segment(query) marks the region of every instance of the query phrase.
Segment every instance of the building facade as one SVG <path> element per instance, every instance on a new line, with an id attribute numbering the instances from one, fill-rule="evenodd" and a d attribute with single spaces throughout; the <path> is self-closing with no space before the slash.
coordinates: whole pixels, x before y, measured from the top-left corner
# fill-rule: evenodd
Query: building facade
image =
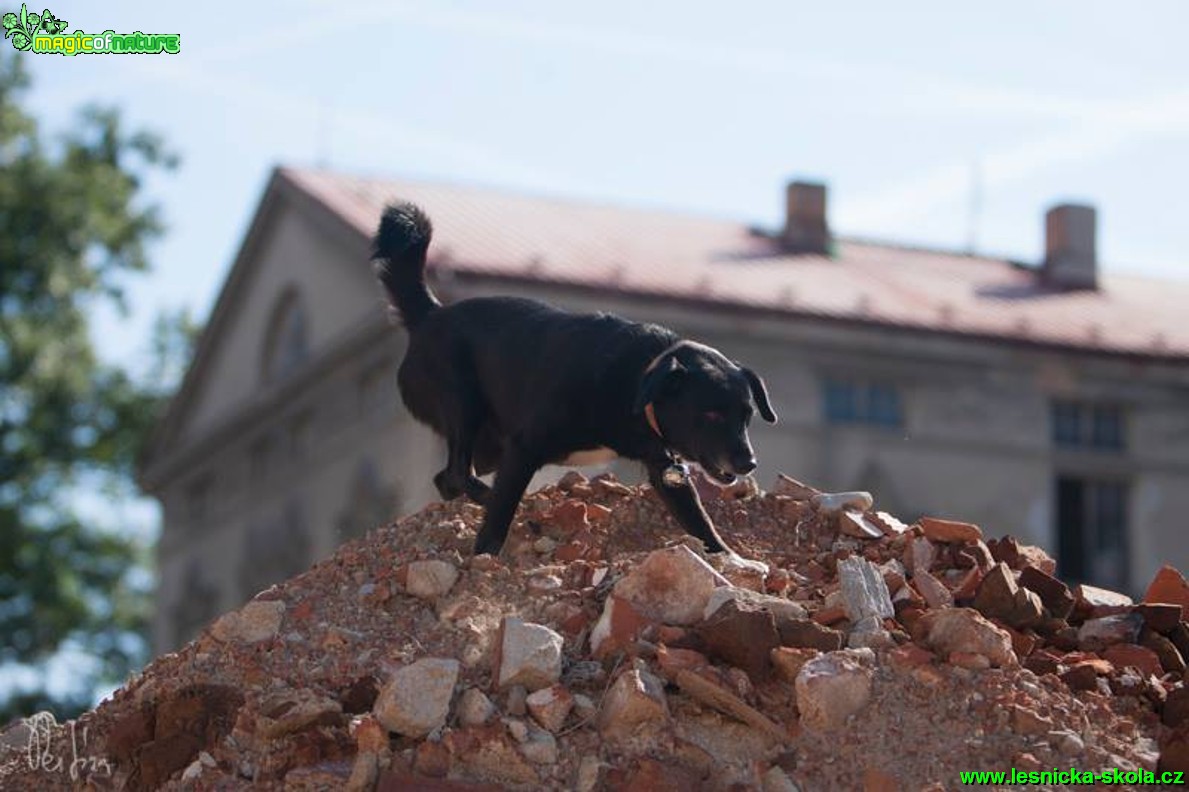
<path id="1" fill-rule="evenodd" d="M 908 521 L 927 513 L 977 522 L 991 535 L 1012 534 L 1055 554 L 1063 576 L 1126 590 L 1139 588 L 1163 562 L 1189 567 L 1178 524 L 1189 508 L 1189 335 L 1179 319 L 1189 286 L 1102 276 L 1096 261 L 1094 210 L 1084 206 L 1059 206 L 1046 215 L 1046 259 L 1036 265 L 835 238 L 829 231 L 824 186 L 790 184 L 784 227 L 767 231 L 720 220 L 523 197 L 472 188 L 363 179 L 319 171 L 279 169 L 271 179 L 182 385 L 141 462 L 140 483 L 163 503 L 154 645 L 161 652 L 184 643 L 211 618 L 328 555 L 343 541 L 435 499 L 431 477 L 445 463 L 442 444 L 403 410 L 394 382 L 405 339 L 391 322 L 369 265 L 370 237 L 385 202 L 401 199 L 423 204 L 436 224 L 429 265 L 435 288 L 446 302 L 484 294 L 519 294 L 577 310 L 603 310 L 662 324 L 719 348 L 763 374 L 781 422 L 753 426 L 762 487 L 780 470 L 825 489 L 869 489 L 880 506 Z M 610 464 L 622 478 L 640 478 L 630 462 Z"/>

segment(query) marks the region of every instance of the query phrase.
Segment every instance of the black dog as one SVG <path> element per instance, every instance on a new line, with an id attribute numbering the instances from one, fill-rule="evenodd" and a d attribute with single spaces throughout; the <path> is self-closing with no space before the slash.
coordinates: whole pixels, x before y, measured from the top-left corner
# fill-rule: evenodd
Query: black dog
<path id="1" fill-rule="evenodd" d="M 433 480 L 443 500 L 466 495 L 487 507 L 474 552 L 499 554 L 520 500 L 534 473 L 547 463 L 581 463 L 616 455 L 644 462 L 651 483 L 679 523 L 711 552 L 728 550 L 706 514 L 680 459 L 696 462 L 710 477 L 727 486 L 757 467 L 746 430 L 755 406 L 768 423 L 777 421 L 761 379 L 708 346 L 689 341 L 660 326 L 633 323 L 609 314 L 575 315 L 532 300 L 507 297 L 473 298 L 443 307 L 426 286 L 424 270 L 432 229 L 429 219 L 417 206 L 406 204 L 386 208 L 375 241 L 375 270 L 410 338 L 397 378 L 408 411 L 447 440 L 449 461 Z M 492 488 L 475 476 L 495 470 Z"/>

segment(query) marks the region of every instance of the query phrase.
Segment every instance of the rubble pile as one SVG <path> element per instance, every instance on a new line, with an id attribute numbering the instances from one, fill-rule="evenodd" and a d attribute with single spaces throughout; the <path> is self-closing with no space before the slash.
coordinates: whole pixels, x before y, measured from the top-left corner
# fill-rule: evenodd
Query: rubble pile
<path id="1" fill-rule="evenodd" d="M 721 532 L 745 558 L 707 555 L 675 525 L 650 489 L 572 474 L 525 499 L 501 558 L 468 555 L 483 510 L 465 501 L 438 504 L 342 547 L 334 556 L 217 620 L 186 648 L 158 659 L 92 712 L 37 739 L 43 754 L 85 732 L 87 763 L 73 775 L 32 764 L 28 750 L 10 750 L 0 766 L 0 786 L 7 790 L 84 786 L 100 789 L 651 789 L 946 789 L 958 787 L 960 771 L 1077 769 L 1081 771 L 1189 770 L 1189 690 L 1184 683 L 1189 646 L 1189 585 L 1173 568 L 1162 569 L 1141 601 L 1091 586 L 1066 587 L 1046 553 L 1008 538 L 987 541 L 975 525 L 927 517 L 910 526 L 875 507 L 868 493 L 824 493 L 782 476 L 771 492 L 719 491 L 706 505 Z"/>

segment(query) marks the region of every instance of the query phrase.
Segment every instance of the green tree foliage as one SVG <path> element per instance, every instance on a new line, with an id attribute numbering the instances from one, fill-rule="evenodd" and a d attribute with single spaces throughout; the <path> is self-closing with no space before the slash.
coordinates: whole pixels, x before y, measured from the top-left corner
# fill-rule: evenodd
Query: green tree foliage
<path id="1" fill-rule="evenodd" d="M 145 660 L 144 634 L 149 610 L 145 548 L 116 527 L 95 526 L 95 515 L 80 514 L 78 491 L 100 489 L 108 499 L 131 496 L 134 458 L 163 397 L 163 383 L 149 384 L 97 359 L 88 331 L 87 310 L 107 300 L 124 309 L 123 283 L 127 276 L 147 269 L 146 244 L 162 232 L 157 209 L 143 198 L 142 180 L 148 172 L 176 164 L 155 136 L 125 131 L 115 110 L 86 109 L 65 139 L 46 142 L 19 102 L 28 81 L 16 52 L 0 53 L 0 681 L 18 664 L 29 669 L 62 652 L 85 659 L 73 693 L 52 697 L 44 684 L 15 692 L 0 687 L 0 721 L 46 708 L 65 718 L 87 705 L 96 685 L 119 680 Z M 158 323 L 158 351 L 177 353 L 185 322 L 167 318 Z"/>

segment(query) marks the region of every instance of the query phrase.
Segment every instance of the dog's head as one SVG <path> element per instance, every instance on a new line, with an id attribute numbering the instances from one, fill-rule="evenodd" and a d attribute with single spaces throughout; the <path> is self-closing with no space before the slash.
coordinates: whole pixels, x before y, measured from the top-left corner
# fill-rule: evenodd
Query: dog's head
<path id="1" fill-rule="evenodd" d="M 731 361 L 714 349 L 691 341 L 682 341 L 655 358 L 642 378 L 635 404 L 636 413 L 653 412 L 648 419 L 670 448 L 685 458 L 698 464 L 716 481 L 728 485 L 756 468 L 756 459 L 746 430 L 755 410 L 770 424 L 778 419 L 771 407 L 763 381 L 754 372 Z"/>

